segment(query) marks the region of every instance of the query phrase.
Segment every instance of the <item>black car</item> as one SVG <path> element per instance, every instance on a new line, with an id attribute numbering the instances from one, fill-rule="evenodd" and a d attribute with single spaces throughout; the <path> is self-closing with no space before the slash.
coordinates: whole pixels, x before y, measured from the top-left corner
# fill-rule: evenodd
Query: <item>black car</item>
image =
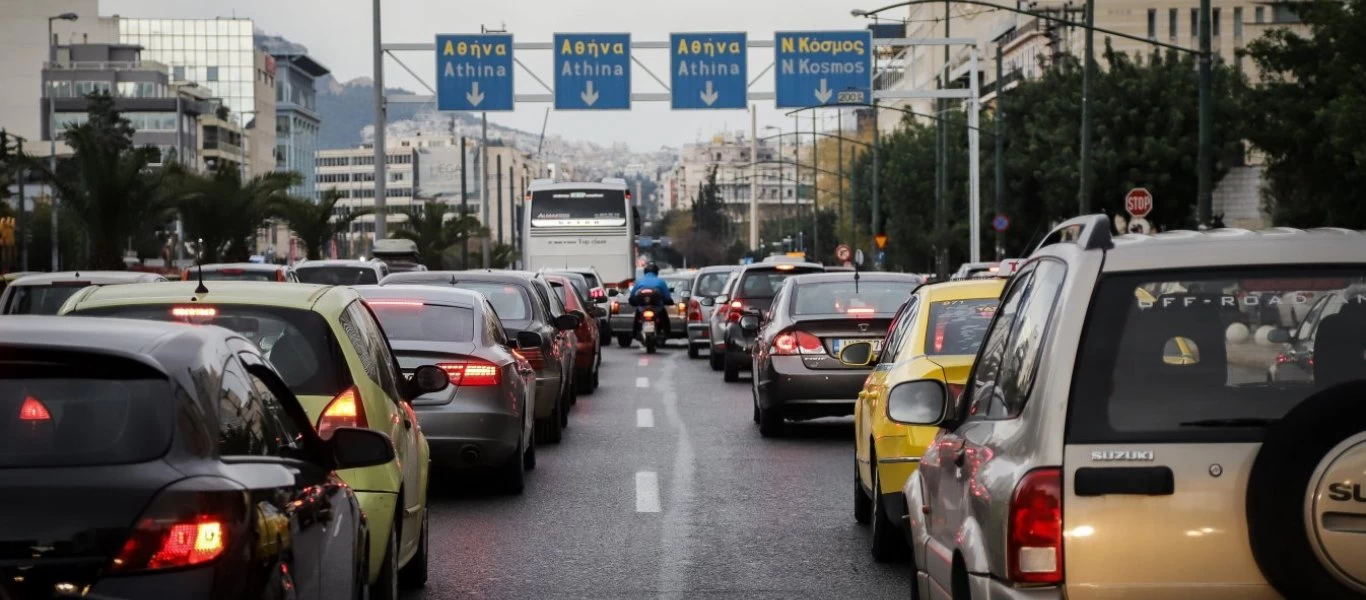
<path id="1" fill-rule="evenodd" d="M 799 276 L 787 279 L 774 300 L 765 320 L 754 314 L 742 316 L 741 329 L 756 333 L 753 354 L 753 388 L 756 418 L 765 425 L 766 435 L 779 434 L 784 419 L 797 420 L 854 414 L 855 400 L 872 368 L 848 366 L 838 358 L 843 347 L 854 342 L 881 340 L 898 310 L 924 281 L 917 275 L 894 273 L 858 273 L 839 272 Z"/>
<path id="2" fill-rule="evenodd" d="M 601 347 L 609 345 L 611 340 L 609 314 L 606 305 L 608 298 L 606 291 L 589 280 L 596 281 L 593 275 L 574 270 L 566 270 L 544 269 L 544 273 L 563 276 L 570 280 L 572 285 L 587 302 L 586 306 L 590 315 L 597 321 Z"/>
<path id="3" fill-rule="evenodd" d="M 223 328 L 87 317 L 9 317 L 0 331 L 0 570 L 0 597 L 17 599 L 65 597 L 118 598 L 359 598 L 368 577 L 368 528 L 354 492 L 337 477 L 336 470 L 382 464 L 394 458 L 393 446 L 387 435 L 367 429 L 338 428 L 328 440 L 318 438 L 302 406 L 253 343 Z"/>
<path id="4" fill-rule="evenodd" d="M 561 440 L 563 427 L 567 426 L 569 406 L 574 394 L 573 375 L 576 342 L 573 333 L 579 323 L 578 317 L 555 310 L 551 297 L 555 296 L 545 279 L 535 273 L 501 270 L 477 271 L 433 271 L 394 273 L 382 280 L 381 285 L 407 284 L 449 286 L 476 291 L 487 297 L 505 327 L 514 335 L 524 331 L 538 334 L 542 340 L 540 347 L 523 347 L 518 350 L 536 371 L 536 394 L 534 406 L 536 439 L 541 442 L 557 443 Z"/>
<path id="5" fill-rule="evenodd" d="M 762 314 L 770 308 L 774 297 L 787 278 L 797 275 L 824 272 L 824 266 L 811 263 L 758 263 L 744 266 L 732 276 L 732 292 L 717 312 L 723 312 L 723 336 L 724 348 L 721 361 L 725 382 L 739 381 L 739 370 L 750 368 L 754 331 L 746 332 L 739 326 L 740 316 L 747 312 Z"/>

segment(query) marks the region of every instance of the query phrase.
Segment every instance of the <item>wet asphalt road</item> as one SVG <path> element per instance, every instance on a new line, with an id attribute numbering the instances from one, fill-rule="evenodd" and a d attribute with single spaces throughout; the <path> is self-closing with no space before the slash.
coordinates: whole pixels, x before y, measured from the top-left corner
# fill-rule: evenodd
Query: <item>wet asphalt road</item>
<path id="1" fill-rule="evenodd" d="M 790 425 L 784 440 L 762 439 L 753 423 L 749 380 L 729 385 L 702 360 L 689 360 L 680 341 L 648 357 L 640 347 L 605 349 L 600 389 L 578 399 L 562 444 L 538 447 L 538 465 L 521 496 L 503 496 L 475 479 L 434 472 L 431 498 L 431 564 L 427 587 L 405 599 L 492 598 L 782 598 L 907 598 L 909 589 L 907 565 L 875 565 L 868 554 L 868 529 L 855 524 L 852 513 L 852 420 L 843 418 Z"/>

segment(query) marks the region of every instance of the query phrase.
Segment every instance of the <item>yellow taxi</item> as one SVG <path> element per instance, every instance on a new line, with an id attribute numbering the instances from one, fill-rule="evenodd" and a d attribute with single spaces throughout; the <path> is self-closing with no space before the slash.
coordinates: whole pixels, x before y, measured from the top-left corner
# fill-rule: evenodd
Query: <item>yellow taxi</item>
<path id="1" fill-rule="evenodd" d="M 871 343 L 852 344 L 841 351 L 840 360 L 851 365 L 877 364 L 866 380 L 855 407 L 856 464 L 855 483 L 855 518 L 860 524 L 872 524 L 872 555 L 879 562 L 895 559 L 905 552 L 905 543 L 898 526 L 907 510 L 902 488 L 937 433 L 936 427 L 905 425 L 896 421 L 897 396 L 931 393 L 957 397 L 968 377 L 980 344 L 997 307 L 1006 278 L 953 281 L 919 287 L 894 318 L 883 343 L 881 356 L 873 355 Z"/>

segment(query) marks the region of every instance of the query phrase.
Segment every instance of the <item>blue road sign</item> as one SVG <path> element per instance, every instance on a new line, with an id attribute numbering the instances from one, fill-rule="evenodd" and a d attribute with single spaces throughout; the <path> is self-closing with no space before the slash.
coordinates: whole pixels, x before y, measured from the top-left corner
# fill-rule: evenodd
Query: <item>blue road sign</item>
<path id="1" fill-rule="evenodd" d="M 1010 222 L 1009 218 L 1003 214 L 997 214 L 992 221 L 992 226 L 995 231 L 999 233 L 1007 230 L 1009 226 Z"/>
<path id="2" fill-rule="evenodd" d="M 511 34 L 436 35 L 437 69 L 437 97 L 438 111 L 510 111 L 514 109 L 513 61 L 513 38 Z"/>
<path id="3" fill-rule="evenodd" d="M 555 106 L 556 110 L 605 110 L 630 108 L 631 78 L 630 34 L 554 34 Z"/>
<path id="4" fill-rule="evenodd" d="M 873 48 L 872 32 L 867 30 L 849 31 L 775 32 L 775 75 L 776 103 L 778 108 L 799 108 L 818 105 L 849 103 L 862 104 L 872 102 Z"/>
<path id="5" fill-rule="evenodd" d="M 742 33 L 673 33 L 670 37 L 672 109 L 747 109 L 747 35 Z"/>

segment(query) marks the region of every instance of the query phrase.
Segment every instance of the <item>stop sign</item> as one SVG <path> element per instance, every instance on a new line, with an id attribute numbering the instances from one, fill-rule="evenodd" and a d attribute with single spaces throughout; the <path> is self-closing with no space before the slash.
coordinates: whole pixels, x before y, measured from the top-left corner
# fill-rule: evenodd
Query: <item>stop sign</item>
<path id="1" fill-rule="evenodd" d="M 1143 218 L 1151 212 L 1153 205 L 1153 195 L 1145 188 L 1134 188 L 1125 196 L 1125 209 L 1132 217 L 1139 218 Z"/>

